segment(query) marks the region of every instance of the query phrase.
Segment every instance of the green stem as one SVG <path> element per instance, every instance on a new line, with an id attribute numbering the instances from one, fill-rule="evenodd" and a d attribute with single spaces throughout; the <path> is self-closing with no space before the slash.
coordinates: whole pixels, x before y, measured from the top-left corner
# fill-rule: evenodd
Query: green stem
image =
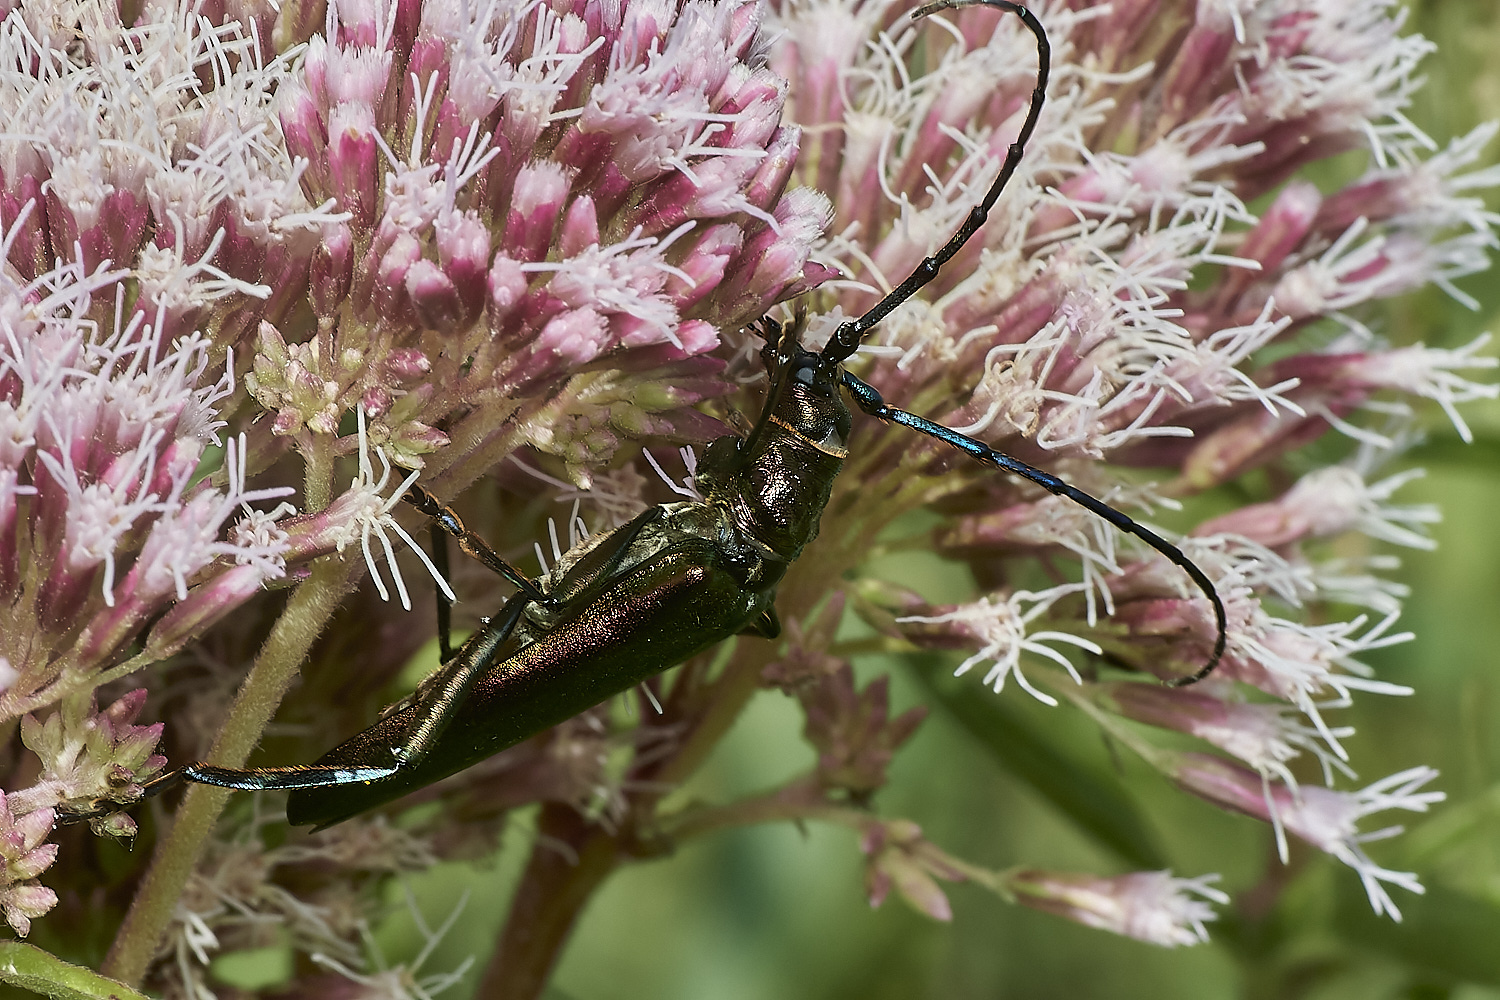
<path id="1" fill-rule="evenodd" d="M 271 632 L 235 700 L 207 760 L 226 767 L 242 768 L 291 684 L 315 639 L 348 589 L 349 571 L 339 559 L 329 558 L 315 564 L 310 579 L 299 587 Z M 159 840 L 151 862 L 103 967 L 105 974 L 134 986 L 140 984 L 228 796 L 228 790 L 193 784 L 184 797 L 170 830 Z"/>
<path id="2" fill-rule="evenodd" d="M 310 513 L 325 510 L 333 499 L 332 478 L 334 464 L 333 441 L 328 434 L 308 434 L 309 442 L 300 450 L 305 462 L 304 484 L 305 510 Z"/>
<path id="3" fill-rule="evenodd" d="M 878 818 L 864 811 L 828 803 L 815 776 L 807 775 L 765 794 L 717 806 L 692 807 L 662 820 L 662 833 L 667 841 L 675 843 L 693 837 L 725 829 L 771 822 L 797 820 L 816 820 L 846 826 L 862 833 L 871 823 L 879 822 Z"/>
<path id="4" fill-rule="evenodd" d="M 664 820 L 662 832 L 669 842 L 679 842 L 688 838 L 725 829 L 771 822 L 812 820 L 845 827 L 861 835 L 888 822 L 871 812 L 827 801 L 816 776 L 808 775 L 767 793 L 723 805 L 691 808 Z M 924 840 L 921 845 L 923 855 L 937 864 L 1009 899 L 1011 873 L 992 870 L 957 857 Z"/>

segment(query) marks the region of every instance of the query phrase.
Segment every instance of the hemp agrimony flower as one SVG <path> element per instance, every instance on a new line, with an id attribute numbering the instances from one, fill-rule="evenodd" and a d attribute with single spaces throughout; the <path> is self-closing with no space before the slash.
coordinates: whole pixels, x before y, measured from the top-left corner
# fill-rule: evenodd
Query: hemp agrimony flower
<path id="1" fill-rule="evenodd" d="M 753 321 L 800 302 L 814 342 L 870 306 L 954 232 L 993 181 L 1036 87 L 1036 41 L 1012 15 L 977 5 L 910 19 L 915 3 L 855 0 L 427 0 L 112 6 L 45 0 L 6 8 L 0 28 L 0 591 L 0 715 L 14 734 L 0 793 L 0 914 L 66 958 L 113 936 L 105 974 L 174 995 L 211 996 L 218 954 L 280 948 L 291 970 L 268 994 L 428 996 L 465 975 L 426 967 L 457 918 L 443 920 L 403 961 L 374 944 L 385 891 L 440 861 L 490 856 L 517 809 L 532 846 L 478 994 L 538 997 L 592 892 L 618 867 L 719 828 L 778 820 L 846 827 L 874 906 L 894 893 L 931 918 L 954 917 L 944 883 L 972 882 L 1010 901 L 1161 946 L 1200 944 L 1239 884 L 1207 874 L 992 869 L 951 853 L 879 800 L 925 716 L 852 661 L 865 652 L 943 651 L 976 701 L 1034 696 L 1058 714 L 1079 712 L 1177 789 L 1260 822 L 1287 860 L 1287 833 L 1355 870 L 1375 911 L 1394 917 L 1421 881 L 1366 854 L 1373 812 L 1424 812 L 1443 797 L 1421 763 L 1357 789 L 1345 710 L 1355 698 L 1410 693 L 1357 658 L 1406 639 L 1390 555 L 1350 538 L 1426 549 L 1435 510 L 1399 499 L 1415 472 L 1382 469 L 1412 443 L 1423 399 L 1469 438 L 1459 405 L 1497 396 L 1482 338 L 1460 349 L 1388 344 L 1372 328 L 1372 303 L 1431 284 L 1470 304 L 1455 282 L 1487 267 L 1498 218 L 1478 197 L 1500 174 L 1479 164 L 1496 129 L 1485 125 L 1439 149 L 1405 114 L 1430 43 L 1406 33 L 1394 2 L 1039 2 L 1053 57 L 1041 123 L 987 224 L 920 294 L 886 317 L 848 368 L 892 401 L 1057 474 L 1143 520 L 1206 493 L 1169 535 L 1211 579 L 1229 611 L 1228 648 L 1214 678 L 1184 690 L 1158 683 L 1196 673 L 1215 642 L 1212 610 L 1177 567 L 1078 508 L 894 426 L 858 421 L 819 535 L 779 585 L 780 640 L 745 637 L 380 811 L 313 834 L 284 831 L 277 802 L 217 792 L 152 784 L 170 762 L 227 766 L 304 764 L 370 723 L 417 682 L 407 670 L 435 624 L 385 606 L 387 570 L 403 603 L 426 607 L 400 569 L 419 560 L 471 622 L 513 592 L 485 571 L 423 555 L 402 497 L 417 477 L 506 556 L 555 567 L 569 548 L 655 504 L 699 497 L 692 450 L 759 412 L 765 388 Z M 674 795 L 766 688 L 795 698 L 815 760 L 805 774 L 724 802 Z M 151 792 L 150 807 L 94 816 L 92 833 L 155 839 L 95 886 L 86 836 L 53 825 L 100 802 L 127 809 Z M 879 557 L 919 544 L 977 585 L 967 601 L 931 601 Z M 1336 154 L 1364 154 L 1368 170 L 1342 186 L 1303 174 Z M 564 534 L 544 518 L 551 499 L 568 503 Z"/>

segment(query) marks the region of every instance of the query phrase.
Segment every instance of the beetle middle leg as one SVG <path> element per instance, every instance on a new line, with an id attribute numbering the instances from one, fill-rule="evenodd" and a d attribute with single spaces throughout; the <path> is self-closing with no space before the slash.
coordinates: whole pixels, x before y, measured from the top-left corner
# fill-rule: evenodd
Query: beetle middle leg
<path id="1" fill-rule="evenodd" d="M 509 564 L 494 551 L 484 539 L 466 527 L 452 508 L 439 502 L 435 497 L 420 486 L 412 485 L 402 499 L 433 519 L 435 555 L 441 531 L 454 537 L 464 552 L 515 585 L 530 601 L 549 606 L 555 602 L 538 587 L 536 583 Z M 446 551 L 441 558 L 446 566 Z M 445 612 L 440 611 L 440 619 L 447 616 Z"/>

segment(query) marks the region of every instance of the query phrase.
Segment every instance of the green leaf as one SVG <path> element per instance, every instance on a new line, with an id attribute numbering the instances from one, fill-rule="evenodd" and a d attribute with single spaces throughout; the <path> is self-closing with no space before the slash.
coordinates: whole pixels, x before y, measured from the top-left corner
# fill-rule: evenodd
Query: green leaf
<path id="1" fill-rule="evenodd" d="M 958 723 L 988 749 L 992 757 L 1010 774 L 1024 782 L 1097 841 L 1135 869 L 1152 870 L 1168 867 L 1154 836 L 1134 803 L 1120 791 L 1118 783 L 1105 778 L 1061 742 L 1057 736 L 1036 725 L 1005 700 L 969 684 L 950 683 L 948 660 L 929 654 L 913 654 L 905 659 L 930 696 L 930 700 L 941 704 Z"/>
<path id="2" fill-rule="evenodd" d="M 1436 432 L 1427 439 L 1408 450 L 1402 455 L 1403 463 L 1422 466 L 1449 465 L 1460 468 L 1487 470 L 1500 470 L 1500 437 L 1481 431 L 1475 437 L 1472 443 L 1466 443 L 1455 434 Z"/>
<path id="3" fill-rule="evenodd" d="M 0 982 L 8 983 L 57 1000 L 149 1000 L 145 995 L 120 982 L 83 967 L 70 964 L 39 948 L 24 942 L 0 942 Z"/>
<path id="4" fill-rule="evenodd" d="M 1500 905 L 1438 885 L 1428 885 L 1423 896 L 1395 890 L 1393 896 L 1404 917 L 1401 923 L 1374 914 L 1359 880 L 1344 876 L 1339 879 L 1334 925 L 1339 936 L 1352 945 L 1398 959 L 1415 969 L 1439 976 L 1450 982 L 1500 985 Z"/>

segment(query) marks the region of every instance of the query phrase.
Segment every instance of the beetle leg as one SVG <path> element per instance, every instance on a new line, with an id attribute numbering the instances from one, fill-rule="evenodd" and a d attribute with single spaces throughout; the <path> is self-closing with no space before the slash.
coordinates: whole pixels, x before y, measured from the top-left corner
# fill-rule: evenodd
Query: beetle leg
<path id="1" fill-rule="evenodd" d="M 391 776 L 421 760 L 446 729 L 456 706 L 462 703 L 474 681 L 494 664 L 489 650 L 506 642 L 529 601 L 521 594 L 508 601 L 498 617 L 479 634 L 490 640 L 481 644 L 470 642 L 434 676 L 435 680 L 417 703 L 417 717 L 398 747 L 371 747 L 371 758 L 359 763 L 321 764 L 258 768 L 226 768 L 199 762 L 187 764 L 154 780 L 143 788 L 146 796 L 154 795 L 184 781 L 246 791 L 289 790 L 374 782 Z M 94 809 L 69 813 L 64 822 L 79 822 L 123 808 L 118 804 L 100 802 Z M 374 756 L 383 751 L 385 760 Z"/>
<path id="2" fill-rule="evenodd" d="M 451 660 L 454 652 L 451 646 L 451 610 L 452 604 L 442 586 L 435 586 L 437 635 L 439 644 L 439 664 L 445 664 Z M 440 576 L 451 583 L 445 531 L 435 522 L 430 528 L 432 555 L 432 561 Z"/>
<path id="3" fill-rule="evenodd" d="M 357 765 L 353 761 L 280 769 L 259 769 L 258 774 L 278 773 L 277 781 L 302 782 L 270 785 L 235 785 L 227 787 L 259 788 L 263 787 L 292 788 L 374 781 L 418 765 L 439 742 L 468 696 L 475 682 L 495 667 L 502 650 L 531 601 L 524 593 L 510 598 L 499 613 L 465 643 L 452 658 L 422 682 L 412 703 L 413 718 L 398 740 L 364 747 L 365 760 Z M 660 518 L 660 508 L 651 508 L 615 534 L 619 535 L 595 579 L 600 586 L 613 582 L 625 555 L 643 529 Z M 566 598 L 550 597 L 555 605 L 591 600 L 597 586 Z M 382 770 L 374 758 L 381 753 L 389 759 L 389 768 L 377 775 L 344 777 L 345 772 Z M 320 782 L 298 779 L 311 769 L 318 769 L 327 779 Z M 206 780 L 195 773 L 186 775 L 189 780 Z"/>
<path id="4" fill-rule="evenodd" d="M 422 760 L 447 729 L 457 708 L 462 704 L 476 680 L 492 668 L 496 662 L 495 651 L 509 639 L 529 602 L 525 595 L 516 595 L 505 604 L 498 615 L 458 651 L 456 655 L 422 683 L 415 706 L 416 714 L 399 745 L 388 748 L 396 769 L 413 766 Z"/>
<path id="5" fill-rule="evenodd" d="M 433 526 L 455 537 L 464 552 L 490 569 L 516 585 L 529 600 L 544 606 L 551 606 L 556 602 L 544 593 L 535 582 L 505 561 L 480 536 L 466 528 L 459 516 L 450 507 L 439 502 L 435 497 L 420 486 L 412 485 L 402 499 L 436 520 Z"/>

